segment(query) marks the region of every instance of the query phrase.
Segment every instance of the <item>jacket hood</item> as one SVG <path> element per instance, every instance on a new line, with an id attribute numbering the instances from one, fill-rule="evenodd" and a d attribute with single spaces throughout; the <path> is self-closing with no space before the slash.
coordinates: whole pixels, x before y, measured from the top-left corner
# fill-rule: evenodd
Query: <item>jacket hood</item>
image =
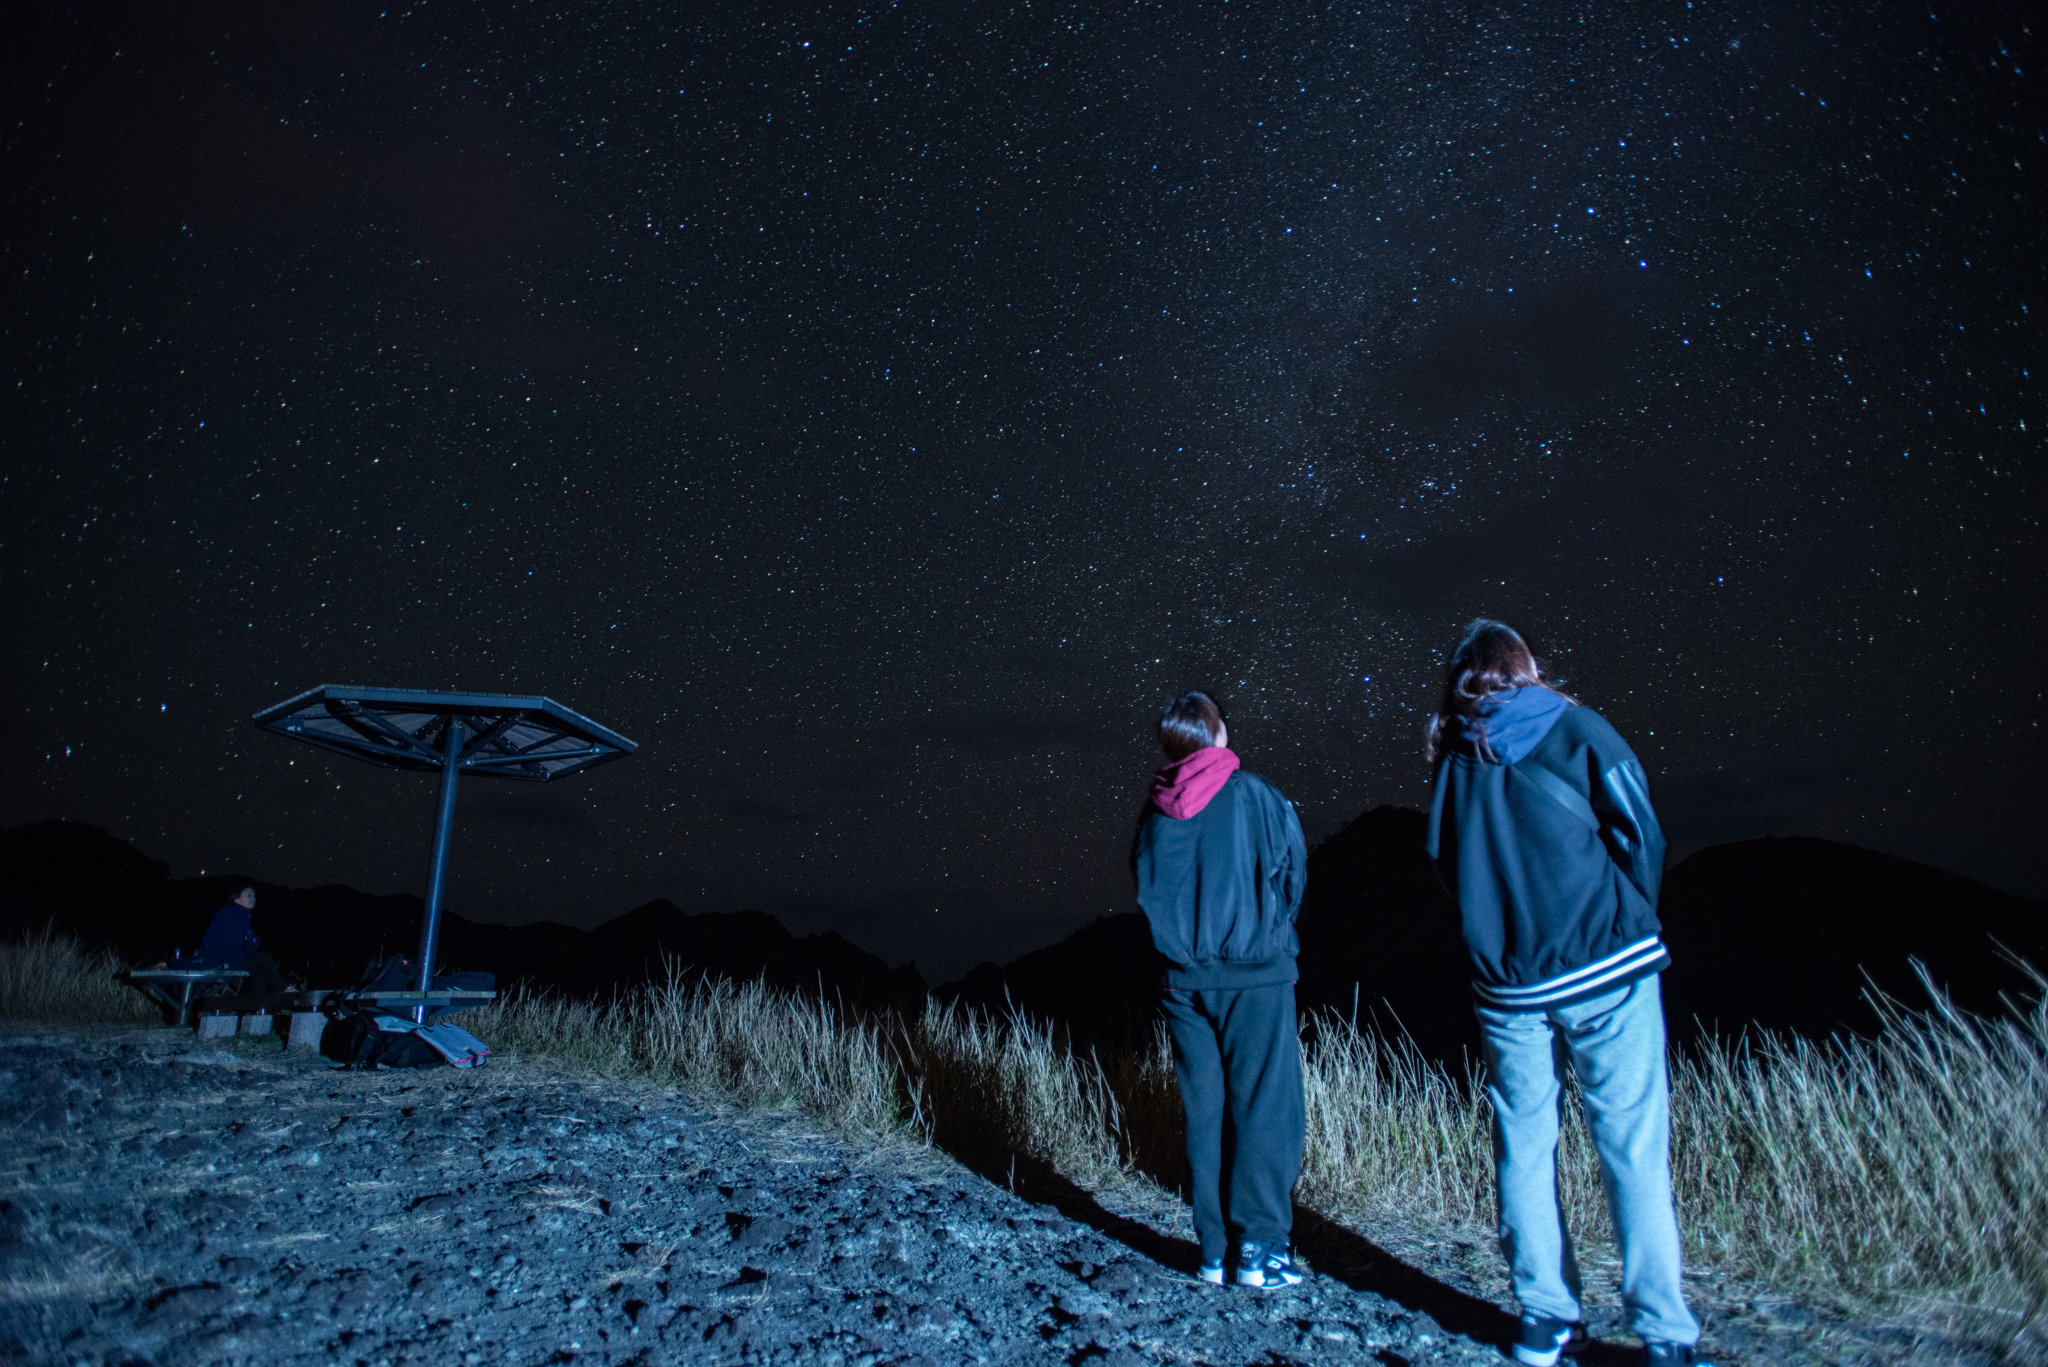
<path id="1" fill-rule="evenodd" d="M 1526 756 L 1541 742 L 1570 704 L 1563 696 L 1543 686 L 1529 686 L 1493 694 L 1480 703 L 1478 718 L 1457 718 L 1458 737 L 1465 749 L 1481 760 L 1510 766 Z"/>
<path id="2" fill-rule="evenodd" d="M 1239 758 L 1229 748 L 1212 746 L 1195 751 L 1180 759 L 1163 765 L 1155 772 L 1152 782 L 1152 801 L 1169 818 L 1184 820 L 1199 814 L 1240 766 Z"/>

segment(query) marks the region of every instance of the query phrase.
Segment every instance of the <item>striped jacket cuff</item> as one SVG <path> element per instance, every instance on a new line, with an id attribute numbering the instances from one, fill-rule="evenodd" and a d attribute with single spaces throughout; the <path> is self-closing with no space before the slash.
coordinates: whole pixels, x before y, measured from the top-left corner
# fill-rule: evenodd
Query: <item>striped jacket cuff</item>
<path id="1" fill-rule="evenodd" d="M 1627 946 L 1591 964 L 1532 985 L 1499 985 L 1474 981 L 1473 992 L 1481 1005 L 1500 1011 L 1534 1011 L 1569 1005 L 1612 991 L 1669 966 L 1669 953 L 1655 934 Z"/>

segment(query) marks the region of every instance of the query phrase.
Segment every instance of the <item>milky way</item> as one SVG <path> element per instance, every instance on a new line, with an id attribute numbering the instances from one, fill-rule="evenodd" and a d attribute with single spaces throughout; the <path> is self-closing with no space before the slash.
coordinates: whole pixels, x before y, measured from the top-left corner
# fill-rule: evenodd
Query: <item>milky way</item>
<path id="1" fill-rule="evenodd" d="M 10 12 L 4 157 L 7 390 L 0 519 L 8 619 L 0 820 L 89 819 L 190 871 L 411 891 L 421 885 L 433 788 L 257 734 L 248 715 L 317 682 L 546 693 L 641 742 L 636 757 L 558 787 L 471 784 L 463 795 L 450 905 L 476 919 L 596 921 L 657 895 L 695 911 L 756 906 L 945 975 L 1129 906 L 1125 856 L 1162 700 L 1191 685 L 1226 697 L 1236 749 L 1299 804 L 1312 839 L 1375 804 L 1425 801 L 1420 727 L 1458 625 L 1478 612 L 1511 619 L 1642 752 L 1678 849 L 1776 831 L 1846 839 L 1942 864 L 2036 897 L 2048 889 L 2029 780 L 2041 760 L 2041 345 L 2041 53 L 2019 7 L 1564 7 L 1012 6 L 791 13 L 631 6 L 179 11 L 141 5 Z"/>

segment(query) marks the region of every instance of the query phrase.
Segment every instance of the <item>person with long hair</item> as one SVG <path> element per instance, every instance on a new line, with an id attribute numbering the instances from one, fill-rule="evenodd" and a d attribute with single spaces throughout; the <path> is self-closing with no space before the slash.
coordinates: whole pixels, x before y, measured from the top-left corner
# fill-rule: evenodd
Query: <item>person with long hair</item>
<path id="1" fill-rule="evenodd" d="M 1611 725 L 1555 687 L 1519 633 L 1499 621 L 1472 621 L 1454 652 L 1427 744 L 1436 771 L 1427 849 L 1458 908 L 1471 969 L 1492 1113 L 1500 1244 L 1522 1312 L 1513 1356 L 1527 1367 L 1549 1367 L 1585 1341 L 1581 1280 L 1558 1199 L 1556 1165 L 1564 1072 L 1576 1075 L 1622 1260 L 1622 1295 L 1630 1329 L 1643 1339 L 1650 1364 L 1707 1367 L 1695 1351 L 1700 1329 L 1681 1292 L 1679 1236 L 1669 1172 L 1669 1094 L 1659 974 L 1669 964 L 1656 911 L 1665 846 L 1640 762 Z"/>
<path id="2" fill-rule="evenodd" d="M 1205 693 L 1191 691 L 1171 701 L 1158 722 L 1157 737 L 1167 761 L 1156 771 L 1131 852 L 1138 899 L 1164 962 L 1163 1003 L 1186 1120 L 1185 1146 L 1203 1281 L 1261 1288 L 1298 1284 L 1304 1279 L 1291 1250 L 1291 1192 L 1303 1154 L 1306 1118 L 1294 989 L 1298 948 L 1295 925 L 1306 882 L 1306 845 L 1295 809 L 1270 783 L 1240 768 L 1221 708 Z"/>

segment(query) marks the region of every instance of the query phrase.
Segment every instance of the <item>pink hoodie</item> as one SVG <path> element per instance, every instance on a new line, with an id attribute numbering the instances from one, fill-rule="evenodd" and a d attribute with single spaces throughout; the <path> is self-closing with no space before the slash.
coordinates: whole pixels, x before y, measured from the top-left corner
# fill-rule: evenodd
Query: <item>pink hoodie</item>
<path id="1" fill-rule="evenodd" d="M 1161 766 L 1152 778 L 1152 795 L 1155 805 L 1169 818 L 1184 820 L 1199 814 L 1221 789 L 1231 774 L 1240 767 L 1239 758 L 1228 748 L 1212 746 L 1197 750 L 1180 759 Z"/>

